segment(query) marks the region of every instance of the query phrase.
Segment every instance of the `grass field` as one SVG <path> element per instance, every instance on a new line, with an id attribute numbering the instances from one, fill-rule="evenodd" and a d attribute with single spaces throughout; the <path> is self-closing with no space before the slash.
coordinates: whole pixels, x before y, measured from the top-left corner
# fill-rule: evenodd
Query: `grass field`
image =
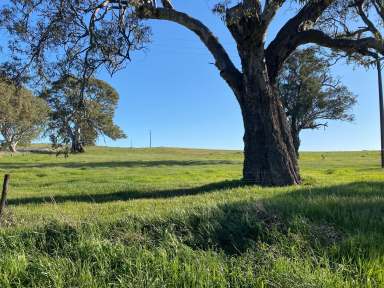
<path id="1" fill-rule="evenodd" d="M 265 188 L 244 185 L 240 182 L 242 163 L 242 152 L 158 148 L 144 149 L 91 148 L 87 154 L 71 156 L 66 159 L 47 154 L 0 154 L 0 175 L 8 173 L 12 174 L 8 208 L 1 224 L 0 239 L 0 287 L 221 287 L 384 287 L 384 171 L 379 168 L 379 152 L 305 153 L 301 154 L 302 185 L 297 187 Z"/>

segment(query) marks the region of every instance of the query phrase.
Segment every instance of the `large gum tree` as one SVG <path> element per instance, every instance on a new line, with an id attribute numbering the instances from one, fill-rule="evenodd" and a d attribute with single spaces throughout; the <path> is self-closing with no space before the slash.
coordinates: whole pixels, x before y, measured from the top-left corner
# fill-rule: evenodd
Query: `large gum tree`
<path id="1" fill-rule="evenodd" d="M 150 29 L 145 20 L 165 20 L 181 25 L 197 35 L 210 52 L 215 60 L 215 64 L 221 76 L 231 88 L 241 108 L 244 125 L 244 160 L 243 179 L 256 184 L 271 186 L 297 184 L 301 182 L 296 154 L 283 106 L 276 92 L 276 83 L 279 72 L 286 59 L 300 46 L 308 44 L 315 44 L 332 49 L 339 54 L 358 61 L 365 61 L 364 57 L 375 57 L 384 51 L 381 35 L 382 20 L 384 19 L 384 4 L 382 0 L 320 0 L 296 2 L 285 0 L 227 0 L 216 3 L 212 10 L 219 15 L 235 40 L 242 67 L 236 67 L 219 40 L 205 24 L 183 11 L 177 9 L 180 0 L 170 5 L 169 1 L 161 1 L 163 5 L 156 5 L 156 1 L 146 0 L 9 0 L 2 8 L 2 23 L 8 30 L 12 37 L 9 46 L 15 55 L 24 55 L 12 58 L 13 66 L 25 73 L 25 62 L 29 69 L 37 72 L 40 76 L 53 77 L 55 73 L 70 70 L 77 72 L 85 79 L 93 74 L 99 67 L 104 66 L 112 73 L 123 67 L 125 60 L 130 60 L 131 52 L 143 49 L 150 41 Z M 286 21 L 281 27 L 275 38 L 267 45 L 266 40 L 269 27 L 278 11 L 285 4 L 292 6 L 294 16 Z M 52 51 L 56 52 L 56 57 L 52 57 Z M 52 58 L 57 59 L 52 64 Z"/>

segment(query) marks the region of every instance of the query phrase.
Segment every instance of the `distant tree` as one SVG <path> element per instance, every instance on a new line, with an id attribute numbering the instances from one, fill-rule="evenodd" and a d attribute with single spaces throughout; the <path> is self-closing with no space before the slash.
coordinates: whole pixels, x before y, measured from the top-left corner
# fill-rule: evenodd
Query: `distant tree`
<path id="1" fill-rule="evenodd" d="M 325 120 L 332 120 L 353 121 L 354 117 L 350 112 L 351 108 L 356 102 L 356 96 L 345 86 L 331 75 L 330 67 L 332 66 L 329 59 L 319 55 L 317 49 L 311 48 L 302 50 L 298 50 L 291 55 L 284 64 L 278 80 L 278 91 L 286 110 L 289 125 L 291 129 L 294 144 L 297 155 L 300 145 L 300 132 L 305 129 L 317 129 L 321 127 L 327 127 L 328 123 Z"/>
<path id="2" fill-rule="evenodd" d="M 48 107 L 45 101 L 35 96 L 28 90 L 22 87 L 17 87 L 11 82 L 1 78 L 0 81 L 0 132 L 3 139 L 2 142 L 2 146 L 7 148 L 12 152 L 16 152 L 16 148 L 18 144 L 27 144 L 39 136 L 43 130 L 48 118 Z"/>
<path id="3" fill-rule="evenodd" d="M 51 115 L 47 130 L 52 142 L 54 146 L 70 146 L 71 153 L 80 153 L 85 152 L 85 146 L 91 144 L 95 144 L 96 140 L 99 135 L 104 135 L 114 140 L 127 137 L 122 130 L 113 122 L 113 118 L 119 97 L 118 93 L 106 82 L 92 78 L 85 83 L 72 76 L 66 76 L 55 82 L 50 87 L 42 93 L 41 97 L 46 100 L 51 110 Z"/>

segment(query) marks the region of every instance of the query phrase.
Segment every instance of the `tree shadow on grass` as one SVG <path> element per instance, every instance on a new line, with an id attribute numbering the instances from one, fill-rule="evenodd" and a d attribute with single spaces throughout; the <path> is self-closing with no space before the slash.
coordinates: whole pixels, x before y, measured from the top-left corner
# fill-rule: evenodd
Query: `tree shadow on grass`
<path id="1" fill-rule="evenodd" d="M 41 154 L 44 155 L 56 155 L 57 153 L 56 151 L 52 150 L 49 148 L 36 148 L 20 147 L 19 149 L 18 147 L 18 152 L 21 153 Z"/>
<path id="2" fill-rule="evenodd" d="M 222 216 L 212 219 L 216 227 L 211 235 L 203 235 L 201 239 L 218 239 L 226 239 L 215 242 L 226 251 L 245 251 L 250 248 L 249 244 L 261 240 L 265 242 L 272 239 L 271 227 L 276 227 L 280 234 L 296 233 L 307 242 L 309 246 L 318 249 L 319 253 L 332 246 L 336 247 L 332 252 L 335 262 L 349 256 L 352 260 L 382 258 L 384 254 L 384 182 L 375 182 L 357 182 L 346 184 L 315 188 L 306 188 L 286 193 L 282 193 L 276 196 L 262 200 L 262 209 L 255 209 L 255 202 L 240 202 L 219 207 L 221 211 L 215 213 Z"/>
<path id="3" fill-rule="evenodd" d="M 380 231 L 379 228 L 384 232 L 384 182 L 370 181 L 365 182 L 354 182 L 346 184 L 302 189 L 288 193 L 281 194 L 266 201 L 270 209 L 281 215 L 286 219 L 292 219 L 298 216 L 306 217 L 312 221 L 333 223 L 346 231 L 373 229 L 371 231 Z"/>
<path id="4" fill-rule="evenodd" d="M 372 259 L 384 256 L 384 182 L 356 182 L 354 183 L 318 188 L 304 188 L 269 198 L 252 201 L 243 201 L 219 205 L 212 208 L 202 208 L 197 211 L 193 211 L 186 219 L 180 220 L 177 215 L 165 220 L 161 220 L 149 227 L 160 234 L 164 231 L 173 231 L 185 244 L 197 249 L 217 249 L 229 254 L 238 254 L 257 247 L 257 243 L 275 244 L 286 239 L 287 247 L 303 242 L 303 248 L 315 249 L 319 255 L 327 250 L 335 262 L 347 258 L 356 263 L 362 259 Z"/>
<path id="5" fill-rule="evenodd" d="M 216 211 L 209 221 L 214 222 L 215 231 L 211 233 L 216 235 L 231 234 L 227 227 L 236 227 L 232 237 L 236 243 L 240 231 L 253 231 L 253 225 L 258 225 L 260 214 L 264 219 L 275 219 L 284 230 L 301 229 L 300 225 L 307 225 L 319 228 L 320 233 L 316 237 L 325 237 L 323 243 L 336 240 L 347 234 L 354 235 L 369 246 L 369 238 L 379 237 L 383 244 L 378 246 L 384 251 L 384 182 L 355 182 L 353 183 L 321 187 L 305 187 L 286 193 L 280 193 L 276 196 L 264 198 L 257 203 L 250 201 L 244 201 L 218 206 Z M 68 195 L 59 195 L 52 197 L 37 197 L 9 199 L 9 204 L 14 206 L 29 204 L 75 202 L 102 203 L 118 201 L 127 201 L 141 199 L 168 199 L 178 197 L 197 195 L 208 193 L 219 193 L 227 189 L 244 187 L 248 184 L 239 180 L 225 181 L 192 188 L 148 191 L 124 191 L 106 194 Z M 203 218 L 207 215 L 203 210 L 193 216 L 192 222 L 200 223 L 199 218 Z M 238 250 L 243 251 L 244 245 L 233 245 Z M 209 235 L 205 235 L 200 239 L 209 239 Z M 248 222 L 249 219 L 253 223 L 251 229 Z M 243 214 L 249 215 L 244 219 Z M 262 202 L 262 209 L 258 206 Z M 191 225 L 196 228 L 200 225 Z M 322 243 L 322 239 L 313 239 L 318 240 Z M 264 212 L 258 214 L 258 210 Z M 196 233 L 202 235 L 200 231 Z"/>
<path id="6" fill-rule="evenodd" d="M 156 249 L 156 246 L 172 248 L 172 253 L 179 253 L 175 246 L 179 242 L 197 250 L 217 250 L 231 256 L 230 261 L 242 261 L 246 258 L 250 265 L 277 272 L 275 265 L 279 266 L 279 259 L 296 266 L 288 271 L 293 280 L 301 281 L 300 275 L 296 275 L 299 265 L 309 265 L 303 268 L 305 273 L 319 273 L 327 278 L 326 269 L 343 279 L 353 280 L 357 287 L 366 287 L 365 283 L 382 283 L 378 258 L 383 257 L 384 249 L 383 233 L 384 229 L 384 182 L 357 182 L 325 187 L 305 187 L 258 201 L 242 201 L 210 207 L 193 208 L 187 213 L 174 214 L 170 216 L 147 219 L 139 216 L 131 216 L 95 229 L 87 229 L 85 222 L 81 227 L 60 223 L 50 223 L 38 231 L 26 232 L 18 240 L 34 247 L 30 248 L 55 257 L 79 257 L 76 263 L 81 263 L 87 255 L 82 241 L 87 237 L 101 236 L 113 243 L 124 243 L 124 245 L 137 245 L 138 249 Z M 169 197 L 205 193 L 243 186 L 244 182 L 224 182 L 188 189 L 188 193 L 172 192 Z M 301 286 L 316 287 L 319 285 L 306 285 L 300 281 Z M 154 194 L 163 192 L 157 191 L 149 198 L 157 198 Z M 323 257 L 326 257 L 330 264 L 326 265 Z M 78 249 L 83 253 L 74 253 Z M 10 244 L 8 249 L 15 249 Z M 101 202 L 109 200 L 100 198 Z M 238 258 L 231 257 L 243 255 Z"/>
<path id="7" fill-rule="evenodd" d="M 194 249 L 210 250 L 215 249 L 229 255 L 241 254 L 249 250 L 257 251 L 262 247 L 275 246 L 278 255 L 286 255 L 294 251 L 299 254 L 292 257 L 300 257 L 301 253 L 310 253 L 307 255 L 322 255 L 326 250 L 332 262 L 342 263 L 345 259 L 357 267 L 358 262 L 383 257 L 384 253 L 384 182 L 357 182 L 324 187 L 305 187 L 286 193 L 280 193 L 275 196 L 253 201 L 250 200 L 191 209 L 188 213 L 174 214 L 170 216 L 151 219 L 131 216 L 109 224 L 105 237 L 112 237 L 114 241 L 132 241 L 132 235 L 141 235 L 137 239 L 151 243 L 159 243 L 170 238 L 165 233 L 171 233 L 182 243 Z M 227 189 L 241 187 L 247 184 L 240 181 L 226 181 L 193 188 L 144 192 L 132 191 L 109 194 L 55 196 L 55 203 L 71 201 L 100 203 L 125 200 L 170 198 L 208 193 L 219 193 Z M 9 199 L 9 205 L 35 204 L 51 202 L 50 198 L 36 197 L 35 198 Z M 291 246 L 296 246 L 291 251 Z"/>
<path id="8" fill-rule="evenodd" d="M 39 163 L 15 163 L 11 162 L 3 163 L 5 162 L 0 163 L 0 169 L 15 169 L 38 168 L 59 168 L 98 169 L 103 168 L 107 169 L 114 168 L 135 168 L 139 167 L 152 168 L 166 166 L 193 166 L 216 165 L 229 165 L 238 164 L 242 163 L 238 161 L 226 160 L 160 160 L 158 161 L 121 161 L 99 162 L 67 162 L 45 163 L 47 162 Z"/>
<path id="9" fill-rule="evenodd" d="M 195 195 L 221 191 L 227 189 L 243 187 L 249 185 L 247 183 L 240 180 L 233 180 L 229 181 L 224 181 L 205 185 L 197 187 L 160 190 L 149 191 L 147 192 L 138 190 L 124 191 L 112 193 L 83 194 L 67 195 L 61 195 L 42 197 L 16 198 L 9 199 L 7 204 L 14 205 L 36 204 L 47 203 L 79 202 L 102 203 L 118 201 L 125 201 L 141 199 L 153 199 L 170 198 Z"/>

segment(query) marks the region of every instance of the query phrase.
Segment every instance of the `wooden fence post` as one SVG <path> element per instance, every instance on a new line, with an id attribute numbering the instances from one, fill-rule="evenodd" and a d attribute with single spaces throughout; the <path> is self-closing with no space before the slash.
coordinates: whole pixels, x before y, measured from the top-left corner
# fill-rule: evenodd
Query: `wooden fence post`
<path id="1" fill-rule="evenodd" d="M 4 209 L 6 205 L 8 189 L 9 184 L 10 176 L 9 174 L 6 174 L 4 178 L 2 193 L 0 203 L 0 217 L 1 217 L 4 211 Z"/>

